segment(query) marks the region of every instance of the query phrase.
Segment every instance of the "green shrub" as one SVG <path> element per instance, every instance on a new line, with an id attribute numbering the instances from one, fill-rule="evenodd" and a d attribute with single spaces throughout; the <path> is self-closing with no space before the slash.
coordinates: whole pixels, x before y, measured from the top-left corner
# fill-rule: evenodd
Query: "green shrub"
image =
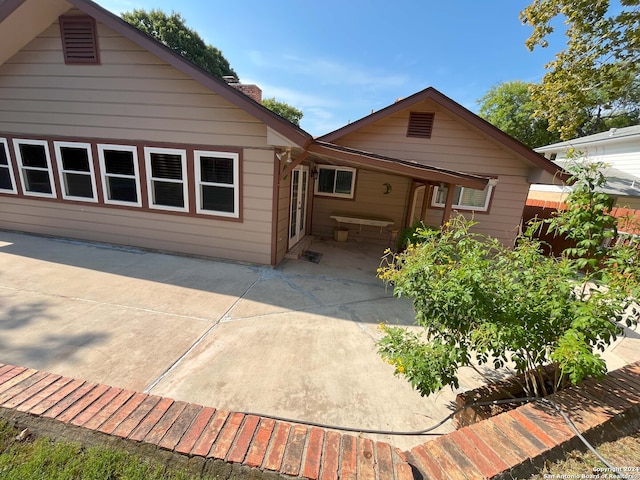
<path id="1" fill-rule="evenodd" d="M 590 177 L 600 174 L 597 168 L 579 167 L 573 175 L 579 188 L 566 200 L 569 207 L 550 221 L 550 230 L 566 234 L 569 228 L 579 247 L 554 258 L 544 255 L 539 241 L 523 236 L 514 248 L 506 248 L 498 240 L 470 232 L 474 224 L 461 216 L 452 219 L 441 232 L 417 229 L 420 239 L 398 254 L 388 253 L 378 273 L 381 279 L 394 287 L 394 295 L 412 298 L 416 316 L 416 324 L 424 328 L 418 333 L 402 328 L 380 325 L 385 335 L 379 343 L 379 353 L 424 396 L 448 386 L 458 388 L 457 369 L 462 366 L 491 363 L 498 369 L 511 361 L 518 373 L 525 374 L 527 391 L 531 396 L 550 393 L 541 378 L 543 365 L 555 366 L 552 391 L 565 382 L 578 383 L 587 376 L 600 377 L 606 372 L 606 364 L 596 350 L 602 351 L 622 333 L 620 325 L 623 320 L 629 325 L 637 325 L 637 313 L 633 299 L 639 295 L 640 261 L 636 245 L 626 243 L 605 249 L 599 246 L 615 225 L 605 205 L 607 201 L 597 189 L 598 182 Z"/>

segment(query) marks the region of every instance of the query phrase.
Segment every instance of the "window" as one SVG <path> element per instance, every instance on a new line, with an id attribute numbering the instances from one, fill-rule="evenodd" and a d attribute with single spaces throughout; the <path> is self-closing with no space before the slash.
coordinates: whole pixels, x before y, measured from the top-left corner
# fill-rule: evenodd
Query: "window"
<path id="1" fill-rule="evenodd" d="M 102 177 L 105 204 L 109 204 L 141 207 L 141 199 L 138 160 L 136 147 L 119 145 L 97 145 Z"/>
<path id="2" fill-rule="evenodd" d="M 453 203 L 453 208 L 461 210 L 487 211 L 489 206 L 494 185 L 490 184 L 482 190 L 468 188 L 457 186 L 455 188 Z M 448 188 L 444 187 L 435 187 L 432 199 L 432 206 L 445 207 Z"/>
<path id="3" fill-rule="evenodd" d="M 145 160 L 148 179 L 148 195 L 150 208 L 174 211 L 188 211 L 188 205 L 186 161 L 186 150 L 145 147 Z"/>
<path id="4" fill-rule="evenodd" d="M 0 138 L 0 192 L 7 193 L 17 193 L 13 170 L 9 155 L 8 143 L 5 138 Z"/>
<path id="5" fill-rule="evenodd" d="M 354 193 L 355 177 L 356 169 L 345 167 L 323 166 L 318 166 L 319 170 L 316 182 L 316 195 L 320 195 L 327 196 L 345 198 L 354 198 Z"/>
<path id="6" fill-rule="evenodd" d="M 91 17 L 87 16 L 60 16 L 59 21 L 65 64 L 99 64 L 98 44 L 95 20 Z"/>
<path id="7" fill-rule="evenodd" d="M 239 176 L 238 172 L 239 162 L 239 155 L 234 153 L 199 151 L 194 151 L 195 164 L 196 188 L 196 213 L 218 215 L 239 218 Z"/>
<path id="8" fill-rule="evenodd" d="M 19 172 L 23 190 L 25 195 L 42 197 L 55 198 L 55 190 L 47 141 L 40 140 L 15 139 L 13 140 L 19 167 Z"/>
<path id="9" fill-rule="evenodd" d="M 90 145 L 85 143 L 65 142 L 54 142 L 54 143 L 63 199 L 97 202 L 96 189 L 92 154 Z"/>

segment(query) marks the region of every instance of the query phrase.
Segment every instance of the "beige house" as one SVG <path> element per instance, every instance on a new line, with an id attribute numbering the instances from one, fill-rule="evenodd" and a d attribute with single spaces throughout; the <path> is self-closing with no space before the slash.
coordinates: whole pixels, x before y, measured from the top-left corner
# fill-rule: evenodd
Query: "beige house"
<path id="1" fill-rule="evenodd" d="M 391 230 L 399 229 L 419 218 L 438 226 L 456 209 L 474 214 L 482 231 L 512 243 L 530 183 L 546 182 L 557 167 L 431 88 L 318 139 L 276 115 L 224 81 L 215 78 L 90 0 L 3 0 L 0 6 L 0 228 L 272 265 L 276 265 L 308 235 L 332 236 L 336 226 L 350 229 L 350 240 L 388 242 Z"/>

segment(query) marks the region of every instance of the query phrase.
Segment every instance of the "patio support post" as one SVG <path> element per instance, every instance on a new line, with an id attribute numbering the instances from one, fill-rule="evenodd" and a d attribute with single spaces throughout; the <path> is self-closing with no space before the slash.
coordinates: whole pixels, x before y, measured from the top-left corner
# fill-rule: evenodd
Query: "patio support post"
<path id="1" fill-rule="evenodd" d="M 426 217 L 426 210 L 427 212 L 428 205 L 431 199 L 431 192 L 432 192 L 430 183 L 427 183 L 423 186 L 425 186 L 425 191 L 423 195 L 423 199 L 422 203 L 420 216 L 420 220 L 424 222 Z"/>
<path id="2" fill-rule="evenodd" d="M 441 226 L 444 226 L 449 220 L 451 216 L 453 202 L 455 191 L 455 185 L 450 183 L 447 184 L 447 196 L 442 218 Z"/>

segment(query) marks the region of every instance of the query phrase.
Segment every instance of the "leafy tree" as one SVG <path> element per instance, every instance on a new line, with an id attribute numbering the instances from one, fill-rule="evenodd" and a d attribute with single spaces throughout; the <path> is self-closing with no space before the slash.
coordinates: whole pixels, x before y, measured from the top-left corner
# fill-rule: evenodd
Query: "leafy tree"
<path id="1" fill-rule="evenodd" d="M 538 107 L 531 97 L 529 89 L 531 85 L 521 81 L 512 81 L 495 85 L 481 98 L 476 102 L 480 105 L 479 115 L 486 120 L 506 133 L 517 139 L 529 147 L 533 148 L 554 143 L 560 140 L 559 135 L 548 130 L 548 120 L 541 118 L 537 118 L 533 116 Z"/>
<path id="2" fill-rule="evenodd" d="M 273 96 L 272 98 L 267 98 L 262 101 L 263 106 L 264 106 L 282 117 L 299 126 L 301 120 L 304 115 L 302 111 L 284 102 L 276 100 Z"/>
<path id="3" fill-rule="evenodd" d="M 615 235 L 615 219 L 609 213 L 609 199 L 597 190 L 604 178 L 597 167 L 576 165 L 574 172 L 574 189 L 567 199 L 568 208 L 549 221 L 551 232 L 570 233 L 577 242 L 576 249 L 555 258 L 543 255 L 540 242 L 530 236 L 522 236 L 514 248 L 506 248 L 498 240 L 469 232 L 473 224 L 462 217 L 455 218 L 441 231 L 422 230 L 421 243 L 410 244 L 404 252 L 386 257 L 386 264 L 379 269 L 379 277 L 393 286 L 395 295 L 412 298 L 420 333 L 406 329 L 381 325 L 385 335 L 379 342 L 379 353 L 424 396 L 448 386 L 458 387 L 457 369 L 461 366 L 474 366 L 474 358 L 479 364 L 492 363 L 497 369 L 512 361 L 517 372 L 525 375 L 527 392 L 531 395 L 545 395 L 567 382 L 578 383 L 586 376 L 598 377 L 606 373 L 606 363 L 595 350 L 603 350 L 622 333 L 620 322 L 636 325 L 638 320 L 633 301 L 640 293 L 639 251 L 636 244 L 620 243 L 608 249 L 600 248 L 602 241 Z M 542 368 L 551 364 L 555 372 L 551 387 L 546 386 L 542 377 Z"/>
<path id="4" fill-rule="evenodd" d="M 131 12 L 122 13 L 122 18 L 129 23 L 162 43 L 214 76 L 221 78 L 228 75 L 238 76 L 237 75 L 219 49 L 205 43 L 198 33 L 187 26 L 184 18 L 178 13 L 167 14 L 160 10 L 155 9 L 148 12 L 140 9 L 136 9 Z"/>
<path id="5" fill-rule="evenodd" d="M 567 46 L 546 67 L 547 71 L 541 83 L 532 87 L 532 99 L 539 104 L 534 116 L 548 120 L 550 129 L 559 133 L 564 140 L 605 130 L 613 126 L 625 126 L 637 123 L 640 119 L 639 67 L 640 63 L 640 21 L 639 0 L 620 0 L 620 6 L 611 7 L 609 0 L 535 0 L 519 14 L 522 21 L 534 29 L 526 44 L 529 49 L 548 46 L 547 38 L 554 30 L 554 20 L 561 17 L 566 25 Z"/>

